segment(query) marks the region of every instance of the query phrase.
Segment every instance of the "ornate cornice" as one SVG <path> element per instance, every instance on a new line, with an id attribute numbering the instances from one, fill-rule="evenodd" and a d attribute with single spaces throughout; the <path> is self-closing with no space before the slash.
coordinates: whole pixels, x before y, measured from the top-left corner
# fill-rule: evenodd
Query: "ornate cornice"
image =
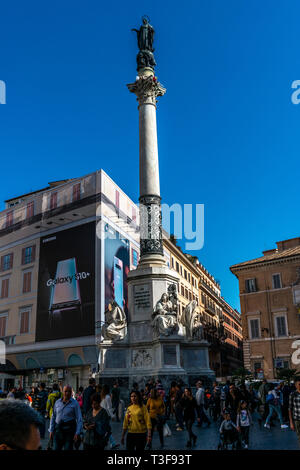
<path id="1" fill-rule="evenodd" d="M 231 272 L 236 275 L 237 271 L 238 272 L 256 269 L 270 265 L 279 264 L 286 264 L 291 262 L 298 261 L 300 260 L 300 253 L 299 255 L 295 255 L 283 258 L 271 260 L 267 261 L 268 260 L 263 260 L 242 266 L 235 265 L 230 267 Z"/>
<path id="2" fill-rule="evenodd" d="M 127 85 L 130 92 L 136 94 L 139 105 L 150 104 L 156 106 L 157 100 L 155 99 L 159 96 L 163 96 L 166 92 L 166 89 L 157 81 L 156 77 L 151 75 L 149 76 L 141 76 L 133 83 Z"/>

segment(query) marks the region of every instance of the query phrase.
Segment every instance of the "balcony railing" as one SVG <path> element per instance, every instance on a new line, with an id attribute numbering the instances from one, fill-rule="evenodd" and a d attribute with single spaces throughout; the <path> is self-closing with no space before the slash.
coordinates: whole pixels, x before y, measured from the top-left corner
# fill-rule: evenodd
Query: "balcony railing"
<path id="1" fill-rule="evenodd" d="M 218 293 L 213 289 L 205 282 L 202 280 L 200 280 L 200 284 L 204 287 L 215 296 L 218 297 L 219 297 Z"/>
<path id="2" fill-rule="evenodd" d="M 16 335 L 13 335 L 9 336 L 1 337 L 0 340 L 3 341 L 6 345 L 10 345 L 15 344 L 15 341 Z"/>
<path id="3" fill-rule="evenodd" d="M 215 307 L 207 305 L 205 306 L 205 310 L 212 314 L 212 315 L 216 315 L 216 311 Z"/>

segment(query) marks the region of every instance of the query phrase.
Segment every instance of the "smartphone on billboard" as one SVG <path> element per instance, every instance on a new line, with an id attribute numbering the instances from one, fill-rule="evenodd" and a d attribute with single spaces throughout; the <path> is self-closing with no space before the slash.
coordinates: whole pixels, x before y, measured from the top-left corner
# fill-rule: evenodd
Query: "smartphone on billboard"
<path id="1" fill-rule="evenodd" d="M 123 288 L 123 264 L 122 260 L 121 260 L 115 256 L 114 257 L 114 294 L 116 303 L 122 308 L 123 308 L 123 301 L 124 297 Z"/>
<path id="2" fill-rule="evenodd" d="M 50 301 L 49 312 L 54 311 L 66 309 L 73 308 L 81 304 L 79 282 L 76 278 L 77 270 L 76 259 L 74 258 L 64 260 L 57 262 L 56 277 L 56 283 L 52 287 L 52 292 Z"/>

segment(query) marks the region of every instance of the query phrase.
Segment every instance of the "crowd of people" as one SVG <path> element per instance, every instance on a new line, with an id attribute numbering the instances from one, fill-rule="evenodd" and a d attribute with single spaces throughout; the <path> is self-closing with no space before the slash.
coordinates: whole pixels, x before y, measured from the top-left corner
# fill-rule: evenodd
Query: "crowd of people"
<path id="1" fill-rule="evenodd" d="M 194 427 L 209 427 L 214 421 L 219 429 L 220 439 L 219 448 L 223 449 L 230 445 L 234 448 L 249 448 L 250 429 L 255 414 L 260 426 L 270 429 L 278 418 L 282 429 L 290 427 L 297 435 L 300 441 L 300 379 L 295 379 L 293 386 L 283 382 L 278 384 L 268 383 L 265 379 L 257 389 L 253 384 L 248 387 L 243 383 L 238 386 L 233 383 L 219 384 L 215 381 L 211 387 L 205 387 L 201 380 L 197 380 L 195 390 L 176 382 L 172 382 L 169 390 L 165 390 L 160 379 L 148 381 L 144 389 L 140 389 L 136 382 L 128 396 L 121 398 L 121 390 L 117 381 L 110 390 L 106 384 L 98 385 L 92 377 L 87 388 L 80 387 L 76 394 L 69 385 L 62 387 L 54 383 L 51 390 L 47 390 L 45 383 L 40 383 L 39 387 L 32 387 L 31 392 L 25 392 L 21 387 L 12 389 L 6 394 L 0 402 L 0 449 L 40 448 L 39 435 L 42 440 L 49 430 L 48 450 L 69 450 L 82 448 L 87 450 L 116 449 L 125 444 L 128 451 L 141 451 L 152 448 L 153 435 L 157 430 L 161 450 L 165 445 L 165 437 L 172 434 L 167 421 L 175 423 L 175 433 L 186 432 L 187 436 L 186 448 L 195 448 L 198 437 Z M 113 437 L 111 420 L 122 423 L 123 429 L 120 443 Z"/>

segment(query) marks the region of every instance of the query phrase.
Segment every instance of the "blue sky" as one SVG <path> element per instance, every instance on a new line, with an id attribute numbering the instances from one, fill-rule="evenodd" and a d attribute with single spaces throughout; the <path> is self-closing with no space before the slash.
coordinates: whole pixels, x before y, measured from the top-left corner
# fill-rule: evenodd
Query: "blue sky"
<path id="1" fill-rule="evenodd" d="M 1 5 L 0 20 L 0 78 L 7 84 L 7 105 L 0 105 L 0 148 L 2 183 L 0 187 L 0 200 L 42 187 L 49 181 L 80 176 L 102 167 L 133 200 L 138 200 L 138 116 L 136 98 L 126 89 L 126 83 L 134 81 L 136 74 L 136 35 L 129 29 L 139 27 L 142 14 L 148 14 L 156 31 L 155 41 L 156 75 L 168 91 L 158 104 L 158 127 L 161 191 L 164 203 L 205 203 L 205 244 L 203 249 L 195 253 L 211 273 L 221 281 L 222 294 L 235 308 L 239 308 L 238 283 L 229 270 L 229 265 L 259 256 L 262 250 L 273 248 L 276 241 L 299 236 L 299 185 L 300 107 L 291 103 L 291 83 L 300 78 L 299 24 L 300 4 L 296 1 L 227 0 L 178 2 L 170 1 L 152 1 L 110 2 L 66 0 L 49 2 L 12 0 Z"/>

